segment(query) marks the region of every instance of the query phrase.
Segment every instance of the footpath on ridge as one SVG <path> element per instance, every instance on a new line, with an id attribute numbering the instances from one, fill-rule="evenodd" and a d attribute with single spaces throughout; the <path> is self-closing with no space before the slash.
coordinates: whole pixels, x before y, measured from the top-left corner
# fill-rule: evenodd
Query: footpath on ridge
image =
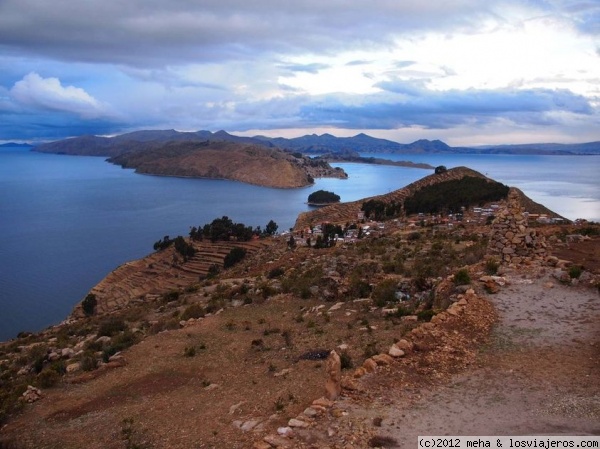
<path id="1" fill-rule="evenodd" d="M 398 384 L 394 374 L 374 376 L 366 394 L 343 399 L 340 403 L 348 412 L 336 421 L 325 423 L 331 433 L 336 432 L 338 441 L 356 447 L 369 447 L 368 439 L 376 435 L 389 447 L 415 447 L 418 436 L 439 435 L 600 435 L 600 299 L 597 291 L 587 288 L 565 286 L 551 276 L 551 269 L 536 267 L 507 270 L 504 276 L 506 283 L 498 293 L 488 297 L 500 316 L 488 341 L 468 369 L 441 382 L 415 379 L 412 383 Z"/>

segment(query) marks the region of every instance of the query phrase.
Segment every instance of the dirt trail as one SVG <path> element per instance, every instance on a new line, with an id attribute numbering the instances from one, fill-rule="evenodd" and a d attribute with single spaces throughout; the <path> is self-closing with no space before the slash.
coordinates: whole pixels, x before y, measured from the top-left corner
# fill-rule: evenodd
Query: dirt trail
<path id="1" fill-rule="evenodd" d="M 370 426 L 378 435 L 391 437 L 397 441 L 399 447 L 415 447 L 418 435 L 600 435 L 600 296 L 595 290 L 563 286 L 543 271 L 534 275 L 514 271 L 506 274 L 510 283 L 490 298 L 501 316 L 493 332 L 490 344 L 485 347 L 472 368 L 452 378 L 450 382 L 427 391 L 419 390 L 417 401 L 408 391 L 391 390 L 374 401 L 351 405 L 349 410 L 358 426 Z M 373 429 L 373 419 L 382 418 L 381 427 Z"/>

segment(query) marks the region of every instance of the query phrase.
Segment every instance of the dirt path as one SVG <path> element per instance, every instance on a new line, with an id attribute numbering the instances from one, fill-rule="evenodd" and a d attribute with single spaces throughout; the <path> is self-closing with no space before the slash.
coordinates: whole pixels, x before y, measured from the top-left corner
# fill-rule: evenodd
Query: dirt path
<path id="1" fill-rule="evenodd" d="M 535 276 L 510 271 L 507 275 L 510 283 L 490 298 L 501 316 L 489 343 L 478 357 L 474 366 L 446 383 L 431 388 L 404 391 L 390 387 L 387 392 L 373 399 L 347 406 L 355 429 L 368 429 L 369 433 L 393 438 L 399 447 L 415 447 L 418 435 L 600 435 L 600 295 L 594 290 L 562 286 L 543 272 Z M 384 447 L 395 447 L 391 441 Z"/>

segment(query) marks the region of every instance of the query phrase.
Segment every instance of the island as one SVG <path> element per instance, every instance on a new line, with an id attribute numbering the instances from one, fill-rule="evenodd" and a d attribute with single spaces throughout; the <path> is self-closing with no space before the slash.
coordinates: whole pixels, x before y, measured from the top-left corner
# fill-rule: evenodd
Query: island
<path id="1" fill-rule="evenodd" d="M 340 200 L 340 196 L 332 192 L 323 190 L 319 190 L 312 193 L 308 196 L 308 200 L 307 204 L 311 206 L 323 206 L 339 202 Z"/>

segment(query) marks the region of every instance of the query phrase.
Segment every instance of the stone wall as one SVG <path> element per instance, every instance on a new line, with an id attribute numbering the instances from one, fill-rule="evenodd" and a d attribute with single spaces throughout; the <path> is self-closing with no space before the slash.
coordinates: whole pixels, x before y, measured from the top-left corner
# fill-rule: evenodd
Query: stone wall
<path id="1" fill-rule="evenodd" d="M 529 229 L 527 216 L 520 204 L 518 192 L 512 188 L 509 193 L 507 202 L 505 207 L 499 210 L 493 222 L 488 249 L 488 254 L 497 257 L 504 265 L 512 264 L 529 263 L 534 260 L 544 259 L 547 252 L 545 238 L 535 230 Z"/>

